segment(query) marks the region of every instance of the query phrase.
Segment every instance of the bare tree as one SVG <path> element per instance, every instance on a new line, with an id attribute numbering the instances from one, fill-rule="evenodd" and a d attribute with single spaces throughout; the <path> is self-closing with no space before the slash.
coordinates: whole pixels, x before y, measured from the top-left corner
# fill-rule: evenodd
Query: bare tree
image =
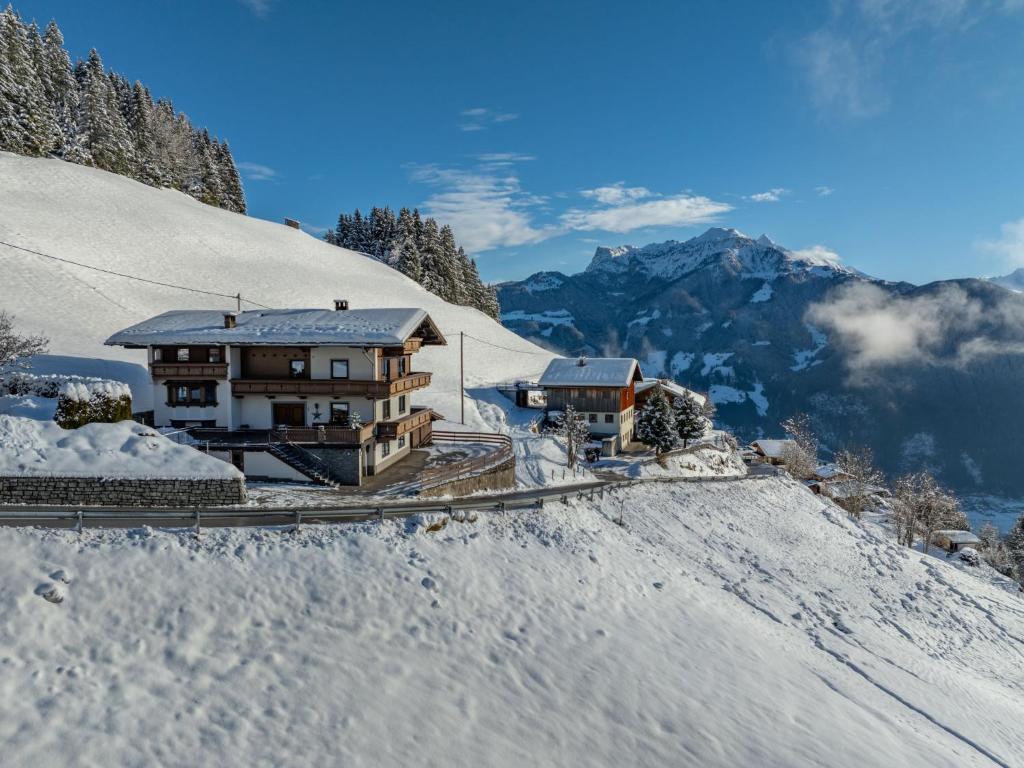
<path id="1" fill-rule="evenodd" d="M 940 487 L 933 476 L 928 471 L 902 477 L 897 481 L 894 502 L 893 522 L 900 542 L 912 547 L 917 534 L 922 536 L 922 552 L 928 552 L 934 532 L 945 528 L 957 530 L 969 530 L 969 524 L 956 496 L 951 492 Z"/>
<path id="2" fill-rule="evenodd" d="M 567 454 L 567 466 L 571 468 L 576 465 L 580 449 L 589 441 L 589 428 L 584 418 L 577 412 L 573 406 L 568 405 L 562 413 L 556 418 L 554 434 L 564 442 Z"/>
<path id="3" fill-rule="evenodd" d="M 871 449 L 866 447 L 841 450 L 836 456 L 836 464 L 842 472 L 850 476 L 845 485 L 846 492 L 840 503 L 852 517 L 860 518 L 870 504 L 872 498 L 884 482 L 884 474 L 875 467 Z"/>
<path id="4" fill-rule="evenodd" d="M 45 353 L 48 347 L 48 339 L 42 336 L 21 336 L 15 330 L 14 323 L 15 317 L 0 309 L 0 370 L 15 368 L 25 369 L 29 367 L 28 359 L 34 355 Z"/>
<path id="5" fill-rule="evenodd" d="M 810 478 L 817 466 L 818 442 L 810 426 L 809 417 L 805 414 L 797 413 L 782 423 L 783 428 L 794 444 L 785 447 L 782 457 L 786 471 L 795 479 L 804 480 Z"/>

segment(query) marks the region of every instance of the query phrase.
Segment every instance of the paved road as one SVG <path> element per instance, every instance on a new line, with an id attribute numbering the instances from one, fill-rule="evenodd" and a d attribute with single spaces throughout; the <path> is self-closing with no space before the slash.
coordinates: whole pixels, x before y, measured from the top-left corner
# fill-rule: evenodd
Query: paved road
<path id="1" fill-rule="evenodd" d="M 356 498 L 353 504 L 295 507 L 274 507 L 154 508 L 40 506 L 3 505 L 0 509 L 0 526 L 40 526 L 65 528 L 88 527 L 198 527 L 297 525 L 302 522 L 340 522 L 405 517 L 420 513 L 466 510 L 517 510 L 541 507 L 545 504 L 573 497 L 594 497 L 610 490 L 648 483 L 711 482 L 732 482 L 763 479 L 778 474 L 772 467 L 770 472 L 756 470 L 745 476 L 698 478 L 657 478 L 634 480 L 599 480 L 556 488 L 547 488 L 445 500 L 435 499 L 384 504 L 368 504 Z"/>

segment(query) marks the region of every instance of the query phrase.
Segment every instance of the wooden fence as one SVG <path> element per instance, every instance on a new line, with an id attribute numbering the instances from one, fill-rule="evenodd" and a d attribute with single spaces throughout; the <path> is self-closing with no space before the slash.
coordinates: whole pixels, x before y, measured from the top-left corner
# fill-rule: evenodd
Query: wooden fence
<path id="1" fill-rule="evenodd" d="M 454 443 L 481 444 L 493 446 L 493 450 L 488 450 L 485 454 L 446 464 L 426 468 L 421 472 L 419 477 L 422 488 L 430 488 L 450 482 L 471 477 L 510 461 L 515 461 L 512 440 L 506 434 L 434 431 L 432 435 L 433 442 Z"/>

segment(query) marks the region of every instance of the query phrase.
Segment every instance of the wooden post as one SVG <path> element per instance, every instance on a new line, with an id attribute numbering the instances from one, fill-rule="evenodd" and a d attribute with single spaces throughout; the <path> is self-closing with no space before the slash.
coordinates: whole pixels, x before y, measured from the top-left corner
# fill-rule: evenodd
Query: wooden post
<path id="1" fill-rule="evenodd" d="M 83 524 L 83 511 L 78 509 L 77 514 L 77 531 L 80 535 L 82 533 L 84 525 Z"/>
<path id="2" fill-rule="evenodd" d="M 300 510 L 295 513 L 295 521 L 294 525 L 293 532 L 298 533 L 300 530 L 302 519 L 302 514 Z"/>
<path id="3" fill-rule="evenodd" d="M 200 539 L 201 535 L 201 517 L 199 509 L 195 509 L 195 525 L 194 529 L 196 540 Z"/>
<path id="4" fill-rule="evenodd" d="M 241 297 L 240 292 L 236 295 L 235 299 L 236 297 L 237 312 L 241 313 Z"/>

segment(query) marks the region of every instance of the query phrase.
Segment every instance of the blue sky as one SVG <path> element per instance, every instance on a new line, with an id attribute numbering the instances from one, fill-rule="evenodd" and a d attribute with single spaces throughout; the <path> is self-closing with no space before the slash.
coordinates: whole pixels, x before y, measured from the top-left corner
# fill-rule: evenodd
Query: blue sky
<path id="1" fill-rule="evenodd" d="M 586 267 L 596 245 L 638 244 L 697 235 L 712 222 L 776 240 L 793 249 L 824 246 L 853 266 L 880 277 L 915 281 L 1003 273 L 1024 263 L 1024 0 L 855 0 L 827 2 L 534 2 L 286 2 L 282 0 L 199 0 L 84 3 L 19 1 L 15 6 L 25 18 L 57 19 L 73 56 L 97 46 L 107 66 L 143 83 L 229 142 L 244 174 L 251 215 L 274 220 L 295 216 L 313 231 L 332 225 L 341 209 L 410 205 L 450 222 L 489 280 L 517 279 L 544 268 L 572 272 Z"/>

